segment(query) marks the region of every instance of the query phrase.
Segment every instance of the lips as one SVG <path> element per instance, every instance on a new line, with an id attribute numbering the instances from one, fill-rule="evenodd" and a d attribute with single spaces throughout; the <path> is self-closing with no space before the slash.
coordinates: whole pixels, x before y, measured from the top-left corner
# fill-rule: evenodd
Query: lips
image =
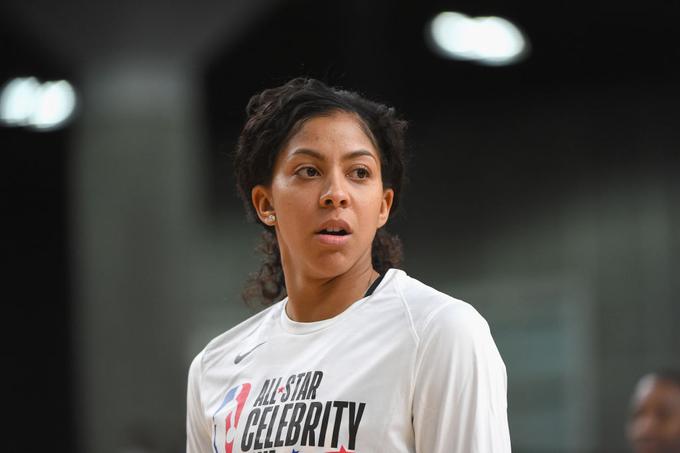
<path id="1" fill-rule="evenodd" d="M 352 233 L 352 230 L 348 223 L 339 219 L 326 221 L 316 229 L 315 236 L 323 245 L 336 246 L 342 245 L 348 241 Z"/>
<path id="2" fill-rule="evenodd" d="M 345 236 L 353 233 L 348 223 L 343 220 L 339 219 L 335 219 L 327 221 L 320 225 L 317 229 L 315 234 L 329 235 L 338 236 Z"/>

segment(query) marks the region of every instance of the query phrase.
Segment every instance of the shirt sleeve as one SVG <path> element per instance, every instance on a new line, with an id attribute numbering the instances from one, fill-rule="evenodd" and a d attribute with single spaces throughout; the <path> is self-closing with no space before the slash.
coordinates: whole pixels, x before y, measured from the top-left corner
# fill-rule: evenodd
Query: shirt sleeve
<path id="1" fill-rule="evenodd" d="M 186 430 L 187 437 L 186 448 L 186 453 L 212 453 L 210 426 L 206 417 L 200 395 L 200 382 L 202 371 L 201 371 L 203 352 L 196 356 L 192 362 L 189 370 L 187 392 L 187 407 Z"/>
<path id="2" fill-rule="evenodd" d="M 490 333 L 488 324 L 470 304 L 459 302 L 455 304 L 447 304 L 435 311 L 424 324 L 416 359 L 413 395 L 413 423 L 417 453 L 505 453 L 511 451 L 507 414 L 507 379 L 505 366 Z"/>

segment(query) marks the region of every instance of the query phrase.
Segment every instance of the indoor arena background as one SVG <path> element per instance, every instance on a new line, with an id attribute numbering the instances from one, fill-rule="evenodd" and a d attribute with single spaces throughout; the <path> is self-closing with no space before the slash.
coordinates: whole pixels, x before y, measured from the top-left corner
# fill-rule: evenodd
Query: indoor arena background
<path id="1" fill-rule="evenodd" d="M 386 1 L 229 0 L 193 2 L 4 0 L 0 6 L 0 82 L 6 89 L 15 78 L 34 77 L 31 93 L 46 93 L 49 82 L 67 81 L 77 101 L 70 120 L 50 127 L 8 119 L 0 126 L 5 272 L 3 296 L 5 451 L 58 451 L 84 453 L 183 452 L 186 373 L 191 359 L 208 340 L 253 313 L 238 296 L 247 274 L 257 268 L 258 227 L 247 223 L 235 191 L 228 155 L 234 145 L 249 95 L 298 75 L 313 76 L 395 106 L 409 120 L 410 178 L 400 214 L 387 226 L 404 240 L 407 273 L 474 306 L 486 317 L 508 369 L 510 427 L 514 452 L 623 452 L 630 397 L 637 378 L 651 369 L 680 366 L 680 46 L 680 9 L 677 2 L 660 0 L 621 2 Z M 507 18 L 518 26 L 530 44 L 523 58 L 507 66 L 443 58 L 426 39 L 429 22 L 442 11 Z"/>

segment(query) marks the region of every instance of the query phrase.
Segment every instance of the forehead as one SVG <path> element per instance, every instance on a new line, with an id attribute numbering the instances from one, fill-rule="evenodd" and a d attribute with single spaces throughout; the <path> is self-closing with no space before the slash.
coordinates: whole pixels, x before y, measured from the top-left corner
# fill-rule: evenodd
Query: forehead
<path id="1" fill-rule="evenodd" d="M 311 148 L 319 152 L 354 151 L 361 149 L 369 151 L 377 158 L 378 152 L 367 128 L 356 114 L 345 112 L 334 112 L 313 117 L 304 121 L 289 139 L 283 149 L 282 154 L 290 153 L 299 148 Z"/>

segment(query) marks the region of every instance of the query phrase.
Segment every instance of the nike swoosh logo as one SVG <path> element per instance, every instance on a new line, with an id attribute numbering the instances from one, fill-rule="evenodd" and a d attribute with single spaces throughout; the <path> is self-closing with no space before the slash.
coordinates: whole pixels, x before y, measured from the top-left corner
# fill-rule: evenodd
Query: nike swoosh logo
<path id="1" fill-rule="evenodd" d="M 234 360 L 234 364 L 238 364 L 239 363 L 246 357 L 259 347 L 266 343 L 267 342 L 262 342 L 243 354 L 237 354 L 237 355 Z"/>

